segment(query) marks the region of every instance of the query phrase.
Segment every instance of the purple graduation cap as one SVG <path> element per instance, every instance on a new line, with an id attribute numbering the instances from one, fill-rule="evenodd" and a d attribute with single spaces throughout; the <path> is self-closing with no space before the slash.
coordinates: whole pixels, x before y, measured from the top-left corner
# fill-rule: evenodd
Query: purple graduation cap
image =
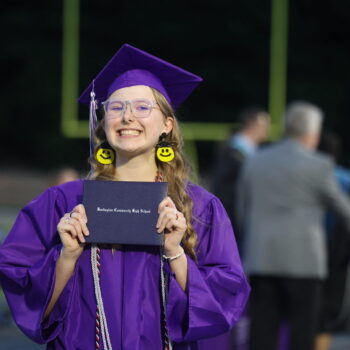
<path id="1" fill-rule="evenodd" d="M 203 80 L 200 77 L 167 62 L 146 52 L 125 43 L 117 52 L 82 94 L 78 100 L 79 103 L 90 104 L 90 155 L 93 151 L 93 134 L 97 124 L 96 110 L 99 103 L 104 101 L 115 91 L 121 88 L 139 85 L 146 85 L 160 91 L 175 110 L 181 104 L 199 84 Z"/>

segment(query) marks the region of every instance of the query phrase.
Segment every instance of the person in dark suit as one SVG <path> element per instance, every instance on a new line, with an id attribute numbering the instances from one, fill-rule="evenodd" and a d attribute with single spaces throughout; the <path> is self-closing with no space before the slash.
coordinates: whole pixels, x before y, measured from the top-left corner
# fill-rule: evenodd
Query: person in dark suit
<path id="1" fill-rule="evenodd" d="M 214 168 L 212 187 L 213 192 L 220 198 L 228 214 L 232 224 L 239 251 L 242 257 L 242 240 L 244 235 L 239 229 L 237 225 L 235 205 L 236 191 L 236 186 L 239 173 L 246 158 L 255 154 L 259 147 L 266 139 L 268 135 L 270 124 L 270 117 L 264 108 L 257 106 L 251 106 L 243 110 L 238 117 L 240 125 L 240 129 L 235 129 L 227 140 L 221 144 L 217 152 L 217 161 Z M 246 311 L 230 334 L 232 349 L 241 349 L 246 346 L 248 336 L 247 317 Z"/>
<path id="2" fill-rule="evenodd" d="M 229 216 L 233 226 L 239 249 L 241 245 L 240 239 L 241 235 L 235 225 L 236 221 L 234 204 L 236 195 L 235 188 L 240 170 L 246 158 L 254 154 L 257 150 L 260 144 L 267 139 L 270 123 L 270 118 L 268 114 L 262 107 L 256 106 L 252 106 L 243 110 L 239 116 L 240 128 L 238 131 L 234 131 L 221 147 L 218 151 L 217 162 L 214 168 L 212 187 L 213 193 L 220 198 Z"/>
<path id="3" fill-rule="evenodd" d="M 282 318 L 287 318 L 290 333 L 289 350 L 312 350 L 320 306 L 320 295 L 323 281 L 327 275 L 327 263 L 324 221 L 325 210 L 329 208 L 342 217 L 350 227 L 350 202 L 340 189 L 334 175 L 334 164 L 330 158 L 314 152 L 318 144 L 323 116 L 322 111 L 316 106 L 306 102 L 295 102 L 289 106 L 286 112 L 286 139 L 261 151 L 256 155 L 249 158 L 243 167 L 239 181 L 237 201 L 237 213 L 240 223 L 244 228 L 245 236 L 243 256 L 245 269 L 250 278 L 252 289 L 252 294 L 250 302 L 251 321 L 251 350 L 276 349 L 278 330 Z"/>

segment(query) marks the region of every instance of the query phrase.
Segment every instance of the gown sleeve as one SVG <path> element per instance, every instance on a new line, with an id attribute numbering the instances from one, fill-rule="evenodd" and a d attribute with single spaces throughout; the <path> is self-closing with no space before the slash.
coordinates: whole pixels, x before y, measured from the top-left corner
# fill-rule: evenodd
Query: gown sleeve
<path id="1" fill-rule="evenodd" d="M 44 192 L 21 210 L 12 229 L 0 247 L 0 282 L 7 300 L 14 319 L 19 328 L 30 338 L 39 343 L 46 343 L 52 340 L 59 333 L 70 303 L 75 277 L 74 273 L 68 282 L 48 318 L 43 322 L 43 316 L 52 295 L 54 287 L 56 262 L 60 254 L 61 246 L 56 227 L 58 222 L 65 212 L 66 204 L 63 197 L 57 189 L 53 187 Z"/>
<path id="2" fill-rule="evenodd" d="M 183 291 L 177 282 L 174 274 L 170 272 L 167 306 L 167 322 L 170 338 L 176 342 L 194 341 L 215 336 L 227 332 L 237 321 L 242 313 L 251 290 L 244 274 L 233 233 L 231 224 L 226 212 L 218 198 L 213 197 L 205 209 L 198 218 L 194 218 L 193 225 L 198 235 L 197 258 L 196 262 L 187 255 L 188 265 L 188 273 L 187 292 Z"/>

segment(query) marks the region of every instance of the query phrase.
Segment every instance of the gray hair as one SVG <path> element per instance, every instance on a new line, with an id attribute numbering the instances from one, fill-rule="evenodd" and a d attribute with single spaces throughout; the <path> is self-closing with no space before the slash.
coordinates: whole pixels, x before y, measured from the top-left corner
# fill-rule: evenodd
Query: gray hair
<path id="1" fill-rule="evenodd" d="M 293 137 L 301 137 L 307 135 L 320 133 L 323 119 L 323 114 L 322 110 L 318 107 L 310 103 L 302 101 L 298 101 L 290 104 L 287 108 L 285 116 L 285 130 L 286 136 Z"/>

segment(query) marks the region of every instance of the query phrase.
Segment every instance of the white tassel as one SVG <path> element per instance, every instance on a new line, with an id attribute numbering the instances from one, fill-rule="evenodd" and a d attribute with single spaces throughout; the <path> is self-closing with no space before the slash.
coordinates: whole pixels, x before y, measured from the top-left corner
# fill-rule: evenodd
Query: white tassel
<path id="1" fill-rule="evenodd" d="M 89 125 L 90 145 L 90 156 L 92 156 L 94 152 L 94 133 L 97 126 L 97 116 L 96 111 L 98 107 L 98 101 L 95 100 L 94 84 L 94 80 L 93 82 L 93 86 L 90 95 L 90 102 L 89 121 Z"/>

